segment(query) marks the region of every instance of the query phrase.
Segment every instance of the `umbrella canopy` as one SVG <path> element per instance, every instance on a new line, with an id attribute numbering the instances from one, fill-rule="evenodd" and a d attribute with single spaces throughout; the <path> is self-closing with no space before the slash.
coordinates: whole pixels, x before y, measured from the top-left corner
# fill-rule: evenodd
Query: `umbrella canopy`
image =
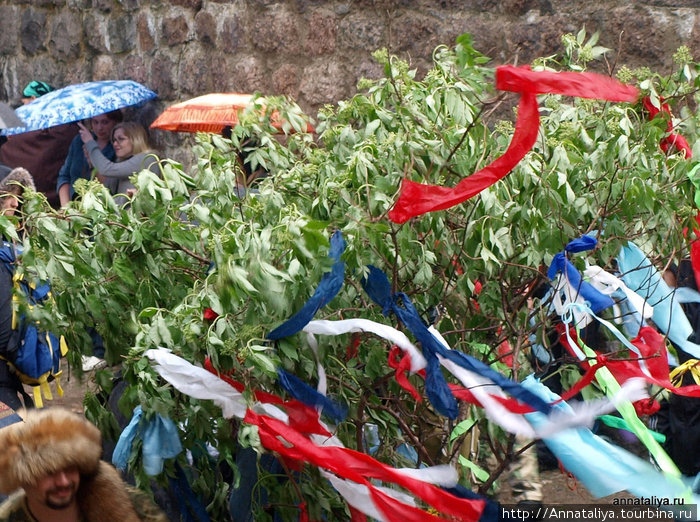
<path id="1" fill-rule="evenodd" d="M 232 127 L 239 124 L 239 114 L 252 104 L 254 95 L 235 93 L 212 93 L 178 103 L 169 107 L 151 124 L 150 128 L 179 132 L 201 132 L 221 134 L 226 127 Z M 273 113 L 271 119 L 271 123 L 276 129 L 282 130 L 284 121 Z M 306 132 L 313 132 L 313 127 L 309 124 Z"/>
<path id="2" fill-rule="evenodd" d="M 63 124 L 79 121 L 122 108 L 142 103 L 158 96 L 154 92 L 137 82 L 126 80 L 112 80 L 110 81 L 97 81 L 71 85 L 48 93 L 17 109 L 15 114 L 25 123 L 24 127 L 16 127 L 5 129 L 4 134 L 11 135 L 48 128 Z"/>
<path id="3" fill-rule="evenodd" d="M 20 127 L 24 125 L 23 121 L 19 119 L 15 112 L 10 106 L 5 103 L 0 102 L 0 129 L 3 129 L 13 127 Z"/>

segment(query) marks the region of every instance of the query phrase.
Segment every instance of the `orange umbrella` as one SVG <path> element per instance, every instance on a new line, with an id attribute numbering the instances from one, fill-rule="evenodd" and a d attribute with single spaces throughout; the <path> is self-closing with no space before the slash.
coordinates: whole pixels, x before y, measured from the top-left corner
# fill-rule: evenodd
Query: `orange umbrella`
<path id="1" fill-rule="evenodd" d="M 211 93 L 169 106 L 151 125 L 150 128 L 184 132 L 203 132 L 221 134 L 226 127 L 232 127 L 239 124 L 239 113 L 246 109 L 255 97 L 250 94 L 228 93 Z M 271 125 L 281 131 L 284 122 L 275 112 L 271 116 Z M 313 127 L 307 123 L 307 132 L 314 132 Z"/>

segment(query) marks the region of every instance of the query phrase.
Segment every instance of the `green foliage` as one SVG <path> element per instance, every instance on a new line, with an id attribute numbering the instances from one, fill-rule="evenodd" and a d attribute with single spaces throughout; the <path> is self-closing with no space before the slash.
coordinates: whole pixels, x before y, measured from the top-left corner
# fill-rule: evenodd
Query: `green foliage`
<path id="1" fill-rule="evenodd" d="M 587 259 L 609 269 L 622 240 L 633 239 L 659 260 L 677 259 L 688 252 L 682 230 L 693 214 L 693 184 L 685 177 L 693 165 L 677 154 L 664 155 L 658 146 L 667 126 L 662 117 L 648 122 L 640 104 L 617 104 L 547 95 L 541 97 L 542 128 L 536 146 L 509 176 L 462 205 L 396 225 L 386 219 L 403 178 L 451 186 L 504 153 L 512 134 L 512 121 L 493 118 L 493 70 L 464 34 L 453 48 L 437 48 L 433 68 L 419 81 L 406 63 L 381 50 L 374 55 L 387 73 L 378 81 L 363 80 L 360 94 L 318 113 L 317 138 L 304 132 L 306 122 L 298 107 L 283 99 L 265 99 L 266 112 L 249 110 L 229 138 L 199 134 L 192 173 L 172 161 L 162 160 L 160 177 L 144 170 L 133 178 L 139 190 L 128 205 L 120 207 L 96 181 L 77 188 L 81 197 L 63 212 L 50 211 L 38 198 L 27 202 L 24 268 L 51 279 L 57 294 L 50 320 L 67 333 L 73 350 L 90 351 L 86 327 L 95 327 L 105 340 L 109 362 L 121 362 L 129 387 L 119 404 L 127 416 L 138 403 L 148 415 L 166 414 L 182 428 L 183 445 L 197 455 L 209 443 L 232 468 L 236 442 L 261 448 L 251 426 L 227 423 L 213 404 L 181 395 L 157 376 L 142 353 L 160 345 L 199 365 L 209 356 L 216 367 L 230 371 L 248 388 L 279 392 L 274 368 L 281 366 L 313 385 L 317 382 L 316 359 L 302 334 L 270 344 L 264 336 L 302 306 L 331 265 L 327 258 L 330 233 L 341 230 L 347 242 L 345 285 L 339 294 L 316 318 L 365 318 L 392 324 L 361 290 L 360 281 L 370 263 L 387 272 L 394 288 L 408 294 L 422 315 L 439 308 L 439 328 L 453 348 L 465 351 L 509 373 L 494 350 L 505 339 L 520 353 L 526 350 L 530 332 L 542 337 L 544 316 L 533 328 L 525 304 L 533 288 L 544 280 L 543 269 L 568 241 L 585 233 L 598 233 L 601 245 Z M 349 348 L 351 337 L 322 338 L 319 357 L 328 374 L 330 394 L 350 406 L 349 418 L 336 427 L 336 435 L 349 447 L 364 452 L 363 425 L 376 424 L 382 437 L 376 458 L 394 465 L 406 465 L 396 450 L 404 441 L 416 448 L 422 462 L 451 462 L 472 420 L 487 421 L 464 414 L 454 426 L 396 386 L 386 362 L 389 345 L 368 334 L 355 334 L 359 341 L 356 355 Z M 621 69 L 620 73 L 655 99 L 670 99 L 680 131 L 694 144 L 697 124 L 695 85 L 698 65 L 678 51 L 679 70 L 667 77 Z M 263 476 L 259 479 L 277 505 L 287 507 L 306 499 L 316 518 L 347 519 L 347 509 L 316 470 L 307 468 L 287 483 Z M 584 32 L 564 37 L 564 56 L 538 59 L 536 67 L 582 71 L 606 50 Z M 226 488 L 211 457 L 195 458 L 195 489 L 211 500 L 209 509 L 215 519 L 224 520 Z M 98 400 L 87 400 L 88 415 L 111 434 L 115 427 Z M 269 123 L 274 109 L 297 131 L 280 137 Z M 268 172 L 247 191 L 244 166 Z M 136 444 L 130 461 L 138 479 L 145 484 Z M 210 307 L 219 315 L 213 322 L 203 319 L 203 310 Z M 490 427 L 482 432 L 502 438 L 500 430 Z M 462 464 L 478 471 L 478 467 L 462 455 Z M 261 505 L 255 519 L 269 517 Z M 474 284 L 484 285 L 477 302 Z"/>

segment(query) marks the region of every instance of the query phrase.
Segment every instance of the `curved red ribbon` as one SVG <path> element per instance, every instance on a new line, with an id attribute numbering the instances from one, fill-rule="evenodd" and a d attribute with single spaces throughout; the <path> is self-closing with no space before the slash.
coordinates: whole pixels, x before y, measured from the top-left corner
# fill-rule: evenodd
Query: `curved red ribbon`
<path id="1" fill-rule="evenodd" d="M 618 360 L 610 359 L 601 354 L 597 353 L 596 364 L 592 365 L 585 360 L 580 363 L 583 368 L 587 370 L 583 377 L 578 381 L 564 397 L 570 398 L 572 389 L 578 391 L 590 383 L 595 372 L 602 366 L 607 367 L 618 382 L 622 384 L 629 379 L 635 377 L 641 377 L 649 383 L 658 385 L 677 395 L 692 397 L 700 397 L 700 385 L 690 385 L 677 387 L 670 381 L 668 359 L 663 336 L 651 327 L 645 326 L 640 328 L 638 336 L 629 342 L 638 348 L 646 363 L 650 376 L 646 375 L 639 365 L 639 358 L 631 352 L 629 360 Z M 560 342 L 571 354 L 576 356 L 563 332 L 563 326 L 560 325 Z M 573 340 L 578 342 L 573 329 L 570 333 Z"/>
<path id="2" fill-rule="evenodd" d="M 506 176 L 524 157 L 535 144 L 540 122 L 536 94 L 549 93 L 614 101 L 635 102 L 638 96 L 638 91 L 635 87 L 623 84 L 609 77 L 591 73 L 532 71 L 527 67 L 502 66 L 496 69 L 496 88 L 521 93 L 517 119 L 514 134 L 506 152 L 483 169 L 465 178 L 453 188 L 423 184 L 404 179 L 401 186 L 399 198 L 388 214 L 390 219 L 397 223 L 403 223 L 412 217 L 429 212 L 446 209 L 469 199 Z"/>
<path id="3" fill-rule="evenodd" d="M 669 134 L 660 141 L 660 147 L 665 153 L 674 148 L 680 152 L 684 152 L 687 159 L 692 158 L 692 151 L 686 139 L 680 134 L 673 132 L 674 128 L 672 121 L 672 114 L 668 105 L 661 100 L 661 107 L 657 108 L 652 103 L 650 97 L 644 97 L 642 101 L 644 108 L 648 111 L 650 120 L 656 117 L 659 113 L 663 113 L 667 114 L 667 131 Z"/>
<path id="4" fill-rule="evenodd" d="M 318 446 L 301 434 L 283 422 L 248 410 L 243 421 L 258 426 L 258 432 L 263 446 L 284 456 L 320 467 L 367 487 L 371 494 L 373 500 L 389 521 L 402 522 L 406 520 L 478 520 L 485 506 L 485 501 L 459 498 L 436 486 L 413 478 L 362 453 L 350 449 L 331 446 Z M 454 518 L 436 517 L 414 507 L 405 505 L 382 493 L 371 483 L 370 478 L 397 484 L 416 495 L 443 514 Z"/>

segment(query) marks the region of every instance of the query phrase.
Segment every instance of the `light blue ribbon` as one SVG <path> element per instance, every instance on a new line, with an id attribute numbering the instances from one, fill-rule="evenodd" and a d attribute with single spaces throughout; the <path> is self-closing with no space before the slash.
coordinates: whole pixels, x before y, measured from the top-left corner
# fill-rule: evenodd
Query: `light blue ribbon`
<path id="1" fill-rule="evenodd" d="M 143 466 L 147 475 L 152 476 L 160 474 L 163 470 L 163 464 L 165 459 L 173 458 L 183 451 L 177 428 L 173 421 L 158 414 L 144 421 L 142 407 L 138 405 L 135 409 L 131 420 L 120 436 L 112 456 L 112 462 L 117 468 L 122 470 L 126 469 L 133 442 L 139 436 L 143 442 L 142 450 Z"/>
<path id="2" fill-rule="evenodd" d="M 676 298 L 676 292 L 667 285 L 659 272 L 640 249 L 633 242 L 628 242 L 620 251 L 617 260 L 622 279 L 628 287 L 644 298 L 654 309 L 652 319 L 654 323 L 659 329 L 663 333 L 682 350 L 693 357 L 700 359 L 700 345 L 688 341 L 688 337 L 694 332 L 680 304 L 680 300 Z M 679 294 L 685 296 L 687 292 L 683 291 Z"/>
<path id="3" fill-rule="evenodd" d="M 625 490 L 639 497 L 669 498 L 672 504 L 674 498 L 686 498 L 686 504 L 700 504 L 700 497 L 693 495 L 690 485 L 677 477 L 659 472 L 647 461 L 615 445 L 608 443 L 585 428 L 571 428 L 542 439 L 566 469 L 570 472 L 597 498 L 603 497 Z M 536 394 L 546 401 L 552 403 L 560 398 L 530 374 L 522 383 L 523 387 Z M 525 413 L 525 417 L 536 430 L 550 422 L 541 412 Z M 567 403 L 561 402 L 554 405 L 555 410 L 574 413 Z"/>

